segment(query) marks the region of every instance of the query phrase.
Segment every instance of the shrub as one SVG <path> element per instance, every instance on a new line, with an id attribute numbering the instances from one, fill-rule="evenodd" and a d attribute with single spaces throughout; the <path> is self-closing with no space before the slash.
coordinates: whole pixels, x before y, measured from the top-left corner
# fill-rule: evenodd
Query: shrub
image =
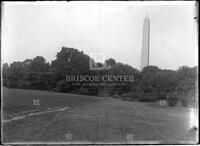
<path id="1" fill-rule="evenodd" d="M 38 81 L 31 82 L 31 84 L 30 84 L 32 88 L 33 89 L 42 90 L 46 90 L 47 88 L 47 87 L 44 81 L 40 80 L 36 80 Z"/>
<path id="2" fill-rule="evenodd" d="M 74 94 L 77 94 L 77 91 L 73 90 L 68 93 Z"/>
<path id="3" fill-rule="evenodd" d="M 3 79 L 3 86 L 7 86 L 7 81 Z"/>
<path id="4" fill-rule="evenodd" d="M 154 102 L 158 99 L 157 98 L 156 94 L 148 94 L 142 93 L 144 94 L 139 94 L 138 97 L 138 101 L 145 102 Z"/>
<path id="5" fill-rule="evenodd" d="M 182 98 L 180 101 L 182 105 L 182 106 L 187 107 L 188 106 L 188 102 L 186 98 Z"/>
<path id="6" fill-rule="evenodd" d="M 87 88 L 88 92 L 87 90 L 87 95 L 97 96 L 99 91 L 99 89 L 95 87 L 84 87 Z"/>
<path id="7" fill-rule="evenodd" d="M 19 82 L 17 87 L 23 89 L 31 89 L 31 87 L 30 82 L 25 82 L 21 81 L 23 82 Z"/>
<path id="8" fill-rule="evenodd" d="M 57 88 L 52 88 L 51 91 L 58 92 L 59 92 L 61 91 Z"/>
<path id="9" fill-rule="evenodd" d="M 178 99 L 176 98 L 168 98 L 168 102 L 169 106 L 173 106 L 172 107 L 176 106 L 176 105 L 178 101 Z"/>
<path id="10" fill-rule="evenodd" d="M 179 97 L 177 92 L 171 92 L 167 94 L 167 99 L 169 106 L 173 106 L 172 107 L 176 106 L 176 105 L 178 101 L 178 99 Z"/>
<path id="11" fill-rule="evenodd" d="M 86 95 L 88 94 L 88 89 L 87 89 L 83 87 L 81 87 L 78 91 L 77 93 L 79 94 Z"/>
<path id="12" fill-rule="evenodd" d="M 122 96 L 120 96 L 116 94 L 111 97 L 118 99 Z"/>
<path id="13" fill-rule="evenodd" d="M 133 92 L 129 92 L 129 93 L 122 94 L 121 98 L 123 99 L 121 100 L 128 101 L 133 101 L 137 99 L 138 97 L 138 95 L 137 94 Z"/>
<path id="14" fill-rule="evenodd" d="M 8 82 L 8 85 L 6 85 L 10 88 L 17 88 L 18 84 L 17 86 L 17 82 Z"/>
<path id="15" fill-rule="evenodd" d="M 61 80 L 56 83 L 56 87 L 59 92 L 67 92 L 67 88 L 68 90 L 67 85 L 65 80 Z"/>

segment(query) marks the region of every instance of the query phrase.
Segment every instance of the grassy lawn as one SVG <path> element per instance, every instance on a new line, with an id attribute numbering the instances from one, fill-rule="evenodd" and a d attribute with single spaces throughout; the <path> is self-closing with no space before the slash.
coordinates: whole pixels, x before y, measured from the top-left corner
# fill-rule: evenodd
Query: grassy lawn
<path id="1" fill-rule="evenodd" d="M 4 119 L 10 118 L 9 117 L 9 115 L 15 116 L 16 115 L 23 114 L 23 112 L 28 111 L 40 111 L 48 109 L 46 108 L 64 107 L 67 105 L 71 107 L 79 106 L 96 102 L 102 100 L 101 98 L 93 96 L 87 96 L 70 94 L 66 94 L 53 92 L 45 91 L 31 90 L 17 89 L 13 89 L 3 88 L 3 103 L 4 115 Z M 33 105 L 33 100 L 39 100 L 40 105 Z"/>
<path id="2" fill-rule="evenodd" d="M 67 94 L 44 91 L 25 90 L 17 89 L 6 89 L 5 87 L 3 96 L 4 104 L 4 113 L 20 113 L 24 110 L 30 110 L 36 108 L 32 104 L 33 99 L 40 99 L 40 106 L 35 106 L 40 110 L 46 109 L 50 107 L 62 107 L 67 105 L 71 106 L 68 110 L 49 113 L 41 115 L 33 116 L 18 120 L 9 122 L 3 124 L 3 142 L 26 142 L 51 143 L 55 142 L 62 143 L 78 143 L 82 142 L 87 143 L 145 143 L 166 143 L 170 144 L 175 143 L 194 143 L 194 138 L 191 134 L 190 129 L 191 128 L 189 124 L 190 120 L 189 116 L 190 112 L 190 108 L 181 108 L 161 107 L 154 103 L 127 102 L 107 97 L 98 97 Z"/>

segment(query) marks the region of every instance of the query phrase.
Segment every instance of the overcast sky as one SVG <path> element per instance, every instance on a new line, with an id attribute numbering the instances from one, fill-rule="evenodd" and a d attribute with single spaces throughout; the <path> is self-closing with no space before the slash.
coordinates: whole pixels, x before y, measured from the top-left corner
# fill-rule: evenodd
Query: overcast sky
<path id="1" fill-rule="evenodd" d="M 120 62 L 128 64 L 135 68 L 140 68 L 141 51 L 143 20 L 146 14 L 148 14 L 150 18 L 150 64 L 155 65 L 161 68 L 176 69 L 180 66 L 186 65 L 191 66 L 197 65 L 198 49 L 195 43 L 195 22 L 194 17 L 195 11 L 194 2 L 175 2 L 152 2 L 154 3 L 146 2 L 132 2 L 128 1 L 126 2 L 73 2 L 51 3 L 44 3 L 40 4 L 34 3 L 4 3 L 3 7 L 2 36 L 2 51 L 3 62 L 10 63 L 14 61 L 22 61 L 26 59 L 31 59 L 37 56 L 42 56 L 49 62 L 55 59 L 56 53 L 60 51 L 62 46 L 71 47 L 84 51 L 86 54 L 97 53 L 104 54 L 111 57 Z"/>

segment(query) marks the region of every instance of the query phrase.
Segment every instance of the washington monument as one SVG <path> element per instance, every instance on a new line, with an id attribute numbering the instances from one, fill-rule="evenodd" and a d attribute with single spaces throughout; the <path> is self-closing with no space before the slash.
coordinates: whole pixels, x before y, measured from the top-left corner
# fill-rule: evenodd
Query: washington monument
<path id="1" fill-rule="evenodd" d="M 143 32 L 142 45 L 141 60 L 141 71 L 145 66 L 149 66 L 149 54 L 150 38 L 150 20 L 148 15 L 146 15 L 143 23 Z"/>

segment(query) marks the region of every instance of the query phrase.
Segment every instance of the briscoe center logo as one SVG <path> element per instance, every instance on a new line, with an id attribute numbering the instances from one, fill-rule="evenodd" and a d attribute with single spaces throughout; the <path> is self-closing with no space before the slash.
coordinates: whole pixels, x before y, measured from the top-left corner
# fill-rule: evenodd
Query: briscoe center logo
<path id="1" fill-rule="evenodd" d="M 103 76 L 97 75 L 66 75 L 66 82 L 134 82 L 134 76 L 132 75 L 101 75 Z"/>
<path id="2" fill-rule="evenodd" d="M 105 63 L 104 61 L 110 57 L 110 55 L 100 54 L 95 53 L 95 55 L 93 52 L 91 55 L 90 53 L 89 64 L 89 70 L 106 70 L 111 68 L 111 66 L 109 65 L 107 65 L 106 61 Z M 98 66 L 97 63 L 94 62 L 95 59 L 98 63 L 99 62 L 104 62 L 104 64 L 102 66 Z"/>

